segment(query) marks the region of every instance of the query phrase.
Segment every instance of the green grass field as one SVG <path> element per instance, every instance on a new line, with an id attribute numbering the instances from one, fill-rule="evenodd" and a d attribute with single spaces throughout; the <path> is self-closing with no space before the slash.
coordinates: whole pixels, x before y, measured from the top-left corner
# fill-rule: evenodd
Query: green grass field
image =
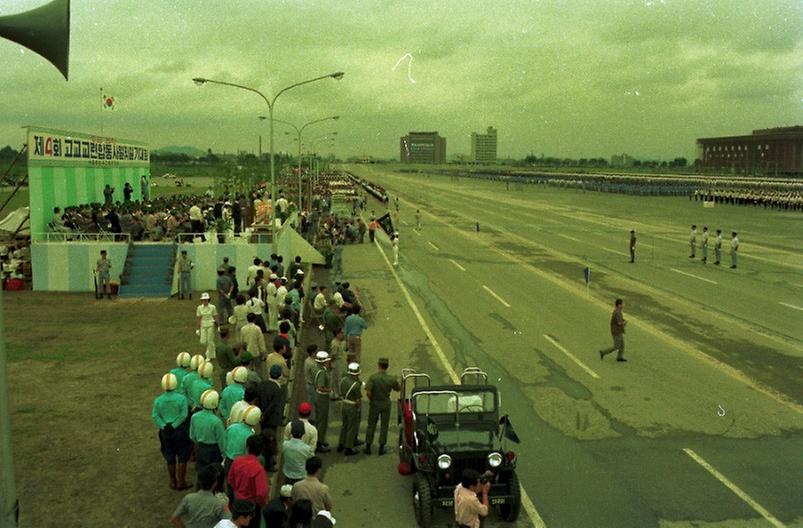
<path id="1" fill-rule="evenodd" d="M 476 364 L 486 369 L 503 391 L 505 406 L 524 441 L 517 449 L 521 482 L 549 526 L 763 526 L 760 516 L 682 453 L 691 447 L 790 527 L 803 525 L 800 503 L 803 438 L 803 262 L 800 242 L 802 214 L 732 206 L 707 209 L 684 198 L 636 197 L 526 186 L 506 191 L 503 183 L 393 173 L 388 167 L 354 166 L 355 173 L 385 186 L 403 205 L 396 219 L 402 236 L 400 276 L 454 369 Z M 156 433 L 148 417 L 161 374 L 172 366 L 177 351 L 198 351 L 193 330 L 194 303 L 143 301 L 96 301 L 89 295 L 30 292 L 3 293 L 18 488 L 25 527 L 122 525 L 164 527 L 180 495 L 168 491 Z M 364 343 L 368 356 L 389 355 L 395 372 L 408 365 L 429 371 L 436 382 L 447 379 L 440 362 L 374 247 L 346 246 L 346 271 L 377 309 Z M 346 461 L 331 454 L 327 479 L 340 484 L 336 498 L 338 526 L 375 527 L 372 510 L 352 497 L 369 497 L 373 503 L 405 504 L 388 528 L 414 526 L 409 511 L 409 481 L 395 474 L 394 456 Z M 691 223 L 738 232 L 742 241 L 739 269 L 712 266 L 688 258 L 687 234 Z M 626 302 L 628 364 L 600 361 L 596 350 L 609 345 L 608 322 L 612 300 L 620 295 Z M 632 227 L 639 236 L 636 265 L 627 263 L 628 232 Z M 415 208 L 423 211 L 423 230 L 413 230 Z M 356 470 L 384 476 L 380 480 L 352 478 Z M 581 269 L 592 268 L 592 281 L 587 295 Z M 593 378 L 557 346 L 598 375 Z M 372 200 L 368 209 L 384 213 L 384 207 Z M 726 419 L 716 416 L 719 404 L 727 411 Z M 523 515 L 517 526 L 531 526 Z"/>

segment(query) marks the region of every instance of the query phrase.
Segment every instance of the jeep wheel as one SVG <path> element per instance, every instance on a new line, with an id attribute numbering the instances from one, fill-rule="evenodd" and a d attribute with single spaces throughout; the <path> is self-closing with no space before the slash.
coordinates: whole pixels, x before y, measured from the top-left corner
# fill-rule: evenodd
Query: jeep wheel
<path id="1" fill-rule="evenodd" d="M 413 485 L 413 494 L 414 508 L 417 522 L 421 528 L 428 528 L 432 525 L 433 509 L 430 485 L 428 479 L 420 473 L 416 473 Z"/>
<path id="2" fill-rule="evenodd" d="M 518 478 L 516 473 L 512 470 L 508 482 L 510 490 L 511 502 L 508 504 L 499 505 L 499 512 L 502 519 L 509 522 L 515 521 L 519 515 L 521 507 L 521 492 Z"/>

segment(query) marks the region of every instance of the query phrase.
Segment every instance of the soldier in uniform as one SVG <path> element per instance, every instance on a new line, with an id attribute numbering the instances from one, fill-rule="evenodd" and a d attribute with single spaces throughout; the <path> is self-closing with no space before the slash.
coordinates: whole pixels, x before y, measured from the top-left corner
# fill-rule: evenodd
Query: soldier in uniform
<path id="1" fill-rule="evenodd" d="M 186 295 L 187 297 L 192 300 L 191 272 L 194 266 L 193 262 L 188 258 L 186 250 L 182 250 L 181 255 L 178 261 L 179 281 L 179 299 L 184 299 Z"/>
<path id="2" fill-rule="evenodd" d="M 359 430 L 361 404 L 362 398 L 362 383 L 359 377 L 360 371 L 360 365 L 355 362 L 348 364 L 347 375 L 343 377 L 340 384 L 340 388 L 342 397 L 342 428 L 340 434 L 337 451 L 344 452 L 346 456 L 354 455 L 359 453 L 354 448 L 362 444 L 357 438 Z"/>
<path id="3" fill-rule="evenodd" d="M 715 265 L 720 265 L 721 257 L 722 240 L 721 229 L 716 229 L 716 235 L 714 251 L 715 255 Z"/>
<path id="4" fill-rule="evenodd" d="M 331 378 L 329 368 L 329 354 L 325 351 L 317 351 L 315 359 L 319 369 L 315 372 L 313 381 L 315 392 L 315 406 L 314 410 L 316 418 L 316 425 L 318 432 L 318 439 L 316 452 L 324 453 L 329 451 L 329 445 L 326 441 L 326 435 L 328 427 L 331 386 Z"/>
<path id="5" fill-rule="evenodd" d="M 369 409 L 368 422 L 365 441 L 366 445 L 364 450 L 365 454 L 371 454 L 371 447 L 377 422 L 381 417 L 381 422 L 379 438 L 379 455 L 384 455 L 391 409 L 390 392 L 400 390 L 399 380 L 387 373 L 389 362 L 388 358 L 379 358 L 378 363 L 378 371 L 369 377 L 366 386 L 366 394 L 369 401 Z"/>
<path id="6" fill-rule="evenodd" d="M 636 238 L 635 231 L 631 229 L 630 234 L 630 241 L 629 245 L 630 255 L 630 263 L 634 263 L 635 259 Z"/>
<path id="7" fill-rule="evenodd" d="M 707 265 L 708 243 L 708 238 L 709 238 L 707 226 L 704 226 L 703 229 L 701 246 L 703 255 L 702 258 L 702 262 Z"/>
<path id="8" fill-rule="evenodd" d="M 730 246 L 731 248 L 730 253 L 732 265 L 729 267 L 732 269 L 737 269 L 737 254 L 739 246 L 739 241 L 736 232 L 732 232 L 732 238 L 730 242 Z"/>
<path id="9" fill-rule="evenodd" d="M 102 299 L 104 292 L 111 301 L 110 273 L 111 261 L 107 257 L 107 250 L 100 250 L 100 257 L 97 261 L 96 266 L 96 271 L 99 282 L 98 287 L 100 288 L 98 298 Z"/>
<path id="10" fill-rule="evenodd" d="M 689 237 L 690 253 L 689 258 L 695 258 L 696 254 L 696 238 L 697 234 L 696 225 L 691 225 L 690 239 Z"/>

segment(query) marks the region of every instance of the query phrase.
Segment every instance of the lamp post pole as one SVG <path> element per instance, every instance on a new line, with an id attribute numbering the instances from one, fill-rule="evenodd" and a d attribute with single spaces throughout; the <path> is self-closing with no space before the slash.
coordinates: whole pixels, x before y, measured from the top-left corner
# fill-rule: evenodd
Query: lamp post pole
<path id="1" fill-rule="evenodd" d="M 272 99 L 268 99 L 263 93 L 254 88 L 234 83 L 203 78 L 193 78 L 193 82 L 200 86 L 207 83 L 218 84 L 238 88 L 255 93 L 263 99 L 268 107 L 269 112 L 270 134 L 269 144 L 270 152 L 271 201 L 272 202 L 271 217 L 271 244 L 273 253 L 277 253 L 277 243 L 275 230 L 276 226 L 275 218 L 276 204 L 276 186 L 274 156 L 274 118 L 273 118 L 275 102 L 281 94 L 293 88 L 321 80 L 331 78 L 339 81 L 344 75 L 343 71 L 334 73 L 295 83 L 280 90 Z"/>

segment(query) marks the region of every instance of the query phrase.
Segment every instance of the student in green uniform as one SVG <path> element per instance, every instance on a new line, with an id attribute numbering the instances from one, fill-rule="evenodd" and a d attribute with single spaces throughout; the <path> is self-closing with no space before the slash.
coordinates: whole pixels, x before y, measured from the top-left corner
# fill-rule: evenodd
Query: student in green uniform
<path id="1" fill-rule="evenodd" d="M 191 454 L 192 446 L 188 434 L 188 404 L 186 398 L 176 390 L 177 386 L 177 377 L 170 372 L 162 376 L 161 385 L 164 392 L 154 400 L 151 416 L 154 423 L 159 429 L 159 437 L 162 455 L 166 460 L 171 489 L 185 490 L 191 487 L 186 481 L 186 466 Z M 178 466 L 178 478 L 176 471 Z"/>
<path id="2" fill-rule="evenodd" d="M 382 456 L 385 452 L 391 408 L 390 396 L 392 391 L 400 391 L 400 385 L 399 380 L 388 373 L 389 360 L 381 357 L 378 361 L 378 371 L 369 377 L 366 386 L 366 395 L 369 401 L 369 411 L 364 453 L 371 455 L 371 447 L 377 422 L 381 417 L 378 454 Z"/>
<path id="3" fill-rule="evenodd" d="M 205 362 L 204 355 L 196 354 L 191 358 L 188 372 L 184 375 L 179 389 L 181 393 L 190 398 L 190 394 L 192 385 L 199 377 L 197 371 Z M 189 404 L 192 404 L 191 400 Z"/>
<path id="4" fill-rule="evenodd" d="M 192 415 L 190 422 L 190 438 L 196 445 L 196 465 L 197 471 L 208 465 L 219 465 L 222 460 L 222 455 L 225 451 L 225 432 L 223 423 L 219 416 L 214 412 L 218 408 L 219 394 L 215 390 L 209 389 L 200 396 L 200 404 L 204 409 Z"/>
<path id="5" fill-rule="evenodd" d="M 329 451 L 329 445 L 326 441 L 326 435 L 328 428 L 331 385 L 331 379 L 329 367 L 329 354 L 325 351 L 317 351 L 315 358 L 318 368 L 313 377 L 313 384 L 315 392 L 315 407 L 316 425 L 318 432 L 318 439 L 316 452 L 324 453 Z"/>
<path id="6" fill-rule="evenodd" d="M 200 407 L 200 396 L 206 391 L 214 388 L 213 377 L 214 371 L 214 367 L 212 363 L 207 361 L 197 370 L 198 377 L 191 385 L 188 395 L 190 402 L 194 407 Z"/>
<path id="7" fill-rule="evenodd" d="M 178 387 L 180 387 L 183 379 L 186 374 L 190 371 L 190 365 L 191 357 L 189 353 L 185 352 L 182 352 L 177 355 L 176 362 L 177 366 L 169 371 L 176 376 L 177 380 Z"/>
<path id="8" fill-rule="evenodd" d="M 261 411 L 258 406 L 248 405 L 242 412 L 235 416 L 236 420 L 225 430 L 225 456 L 223 468 L 224 468 L 224 483 L 226 481 L 230 467 L 234 460 L 239 456 L 247 454 L 246 444 L 248 439 L 255 434 L 255 428 L 261 419 Z"/>
<path id="9" fill-rule="evenodd" d="M 359 430 L 361 402 L 362 400 L 362 383 L 359 377 L 360 371 L 360 365 L 355 362 L 351 362 L 348 366 L 346 375 L 342 378 L 340 386 L 342 397 L 342 424 L 337 451 L 344 452 L 347 457 L 359 453 L 354 448 L 362 444 L 357 438 Z"/>
<path id="10" fill-rule="evenodd" d="M 248 377 L 248 369 L 241 366 L 234 368 L 231 372 L 232 383 L 224 388 L 221 394 L 220 409 L 220 413 L 224 421 L 229 419 L 229 414 L 232 407 L 237 401 L 243 400 L 245 393 L 245 387 Z"/>

